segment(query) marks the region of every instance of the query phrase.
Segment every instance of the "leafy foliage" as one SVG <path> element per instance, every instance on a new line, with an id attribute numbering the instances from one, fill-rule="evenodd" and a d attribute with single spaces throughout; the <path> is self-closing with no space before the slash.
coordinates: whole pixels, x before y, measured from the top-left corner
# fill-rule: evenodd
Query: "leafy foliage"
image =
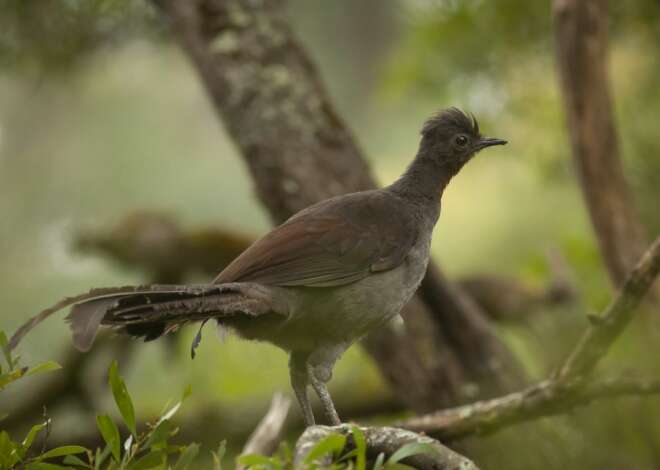
<path id="1" fill-rule="evenodd" d="M 431 445 L 420 443 L 410 443 L 403 446 L 387 458 L 382 452 L 367 466 L 368 458 L 366 440 L 362 431 L 356 426 L 352 426 L 350 436 L 339 434 L 331 434 L 318 441 L 308 452 L 303 462 L 294 468 L 296 469 L 315 470 L 325 469 L 330 470 L 367 470 L 367 468 L 374 470 L 385 470 L 408 469 L 414 468 L 400 462 L 409 457 L 422 454 L 433 454 L 437 452 Z M 294 466 L 291 455 L 283 448 L 273 457 L 267 457 L 260 455 L 242 455 L 236 461 L 250 470 L 293 470 Z"/>
<path id="2" fill-rule="evenodd" d="M 138 431 L 134 405 L 125 381 L 120 375 L 117 362 L 113 361 L 109 369 L 108 377 L 115 404 L 129 433 L 127 437 L 123 436 L 120 428 L 109 414 L 101 414 L 96 417 L 97 426 L 105 446 L 94 451 L 78 445 L 69 445 L 48 449 L 48 441 L 51 419 L 44 415 L 44 421 L 33 426 L 22 441 L 14 441 L 6 431 L 0 431 L 0 470 L 63 470 L 67 469 L 110 470 L 138 470 L 161 469 L 184 470 L 195 467 L 200 448 L 199 444 L 176 445 L 169 442 L 178 433 L 178 429 L 171 420 L 191 393 L 190 386 L 185 390 L 180 400 L 165 410 L 155 422 L 146 424 L 145 429 Z M 323 469 L 336 470 L 343 469 L 368 470 L 411 468 L 399 463 L 405 458 L 416 454 L 434 452 L 433 447 L 416 444 L 411 444 L 404 446 L 387 459 L 381 453 L 368 468 L 366 437 L 358 427 L 353 425 L 350 438 L 340 434 L 331 434 L 322 439 L 309 451 L 302 464 L 295 467 L 312 470 Z M 6 366 L 0 368 L 0 390 L 15 381 L 27 376 L 58 369 L 59 365 L 53 362 L 46 362 L 33 367 L 19 367 L 19 358 L 13 355 L 7 346 L 7 336 L 0 330 L 0 344 Z M 237 458 L 237 463 L 245 468 L 253 470 L 292 470 L 294 466 L 292 453 L 286 443 L 282 443 L 275 456 L 244 455 Z M 214 470 L 222 470 L 222 461 L 226 451 L 226 442 L 222 441 L 217 451 L 211 452 Z"/>
<path id="3" fill-rule="evenodd" d="M 144 432 L 138 433 L 136 426 L 135 412 L 130 395 L 123 379 L 119 374 L 117 362 L 113 362 L 109 370 L 109 381 L 116 405 L 130 434 L 126 439 L 122 438 L 119 427 L 109 415 L 104 414 L 97 416 L 97 426 L 105 444 L 105 448 L 94 451 L 78 445 L 68 445 L 47 450 L 47 443 L 50 427 L 50 419 L 46 416 L 43 422 L 33 426 L 22 441 L 14 441 L 6 431 L 0 432 L 0 470 L 24 469 L 29 470 L 56 470 L 69 469 L 112 470 L 116 469 L 135 470 L 145 470 L 153 468 L 172 468 L 176 470 L 185 470 L 191 467 L 199 452 L 199 444 L 173 445 L 168 440 L 179 432 L 171 420 L 191 391 L 187 389 L 181 400 L 169 409 L 154 423 L 147 424 Z M 6 366 L 0 370 L 0 389 L 23 377 L 56 369 L 58 365 L 52 362 L 47 362 L 31 368 L 18 366 L 19 358 L 14 356 L 8 348 L 6 335 L 0 331 L 0 341 Z M 218 469 L 224 446 L 214 455 L 218 462 Z"/>
<path id="4" fill-rule="evenodd" d="M 6 366 L 4 368 L 0 362 L 0 390 L 4 389 L 13 382 L 21 378 L 59 369 L 62 368 L 56 362 L 50 361 L 45 362 L 32 367 L 19 367 L 20 358 L 13 355 L 8 346 L 8 340 L 4 331 L 0 331 L 0 345 Z"/>

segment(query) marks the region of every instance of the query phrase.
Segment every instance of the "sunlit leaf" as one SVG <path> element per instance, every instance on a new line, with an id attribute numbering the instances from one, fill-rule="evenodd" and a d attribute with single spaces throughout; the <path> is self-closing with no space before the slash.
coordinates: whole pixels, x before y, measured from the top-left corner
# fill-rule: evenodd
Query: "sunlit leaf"
<path id="1" fill-rule="evenodd" d="M 305 458 L 304 463 L 308 464 L 324 456 L 329 453 L 339 453 L 344 448 L 346 441 L 346 437 L 338 434 L 331 434 L 322 439 L 313 447 Z"/>
<path id="2" fill-rule="evenodd" d="M 22 443 L 22 447 L 27 450 L 31 447 L 38 434 L 47 426 L 47 423 L 41 423 L 32 427 L 26 436 Z"/>
<path id="3" fill-rule="evenodd" d="M 58 370 L 62 368 L 57 362 L 53 361 L 47 361 L 31 368 L 27 371 L 25 375 L 29 376 L 49 371 Z"/>
<path id="4" fill-rule="evenodd" d="M 424 443 L 408 443 L 400 448 L 390 456 L 390 457 L 387 461 L 387 465 L 395 464 L 406 458 L 414 455 L 425 454 L 436 454 L 438 453 L 437 449 L 430 444 Z"/>
<path id="5" fill-rule="evenodd" d="M 121 446 L 120 435 L 117 427 L 110 417 L 107 415 L 99 415 L 97 418 L 97 425 L 105 442 L 108 446 L 115 460 L 119 462 L 121 458 L 121 452 L 120 448 Z"/>
<path id="6" fill-rule="evenodd" d="M 380 470 L 382 469 L 384 465 L 385 455 L 384 453 L 379 453 L 374 464 L 373 469 L 374 470 Z"/>
<path id="7" fill-rule="evenodd" d="M 43 454 L 38 458 L 42 459 L 46 459 L 63 456 L 75 454 L 79 454 L 87 452 L 87 449 L 81 446 L 72 445 L 68 446 L 64 446 L 55 448 L 48 451 Z"/>
<path id="8" fill-rule="evenodd" d="M 366 440 L 364 435 L 362 431 L 356 426 L 351 426 L 351 431 L 355 442 L 356 452 L 356 459 L 355 470 L 366 470 Z"/>
<path id="9" fill-rule="evenodd" d="M 133 436 L 137 436 L 136 425 L 136 421 L 134 407 L 126 386 L 124 381 L 119 374 L 117 361 L 113 361 L 109 370 L 109 380 L 112 390 L 115 402 L 125 423 Z"/>

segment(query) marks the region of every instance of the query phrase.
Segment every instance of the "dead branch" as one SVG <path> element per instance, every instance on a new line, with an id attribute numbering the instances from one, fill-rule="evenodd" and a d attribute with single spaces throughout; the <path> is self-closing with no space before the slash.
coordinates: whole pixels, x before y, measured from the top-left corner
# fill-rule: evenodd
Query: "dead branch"
<path id="1" fill-rule="evenodd" d="M 284 426 L 291 404 L 291 399 L 287 396 L 280 392 L 276 392 L 273 397 L 269 408 L 267 412 L 248 439 L 243 448 L 241 455 L 252 454 L 271 455 L 277 448 L 282 436 L 284 430 Z"/>
<path id="2" fill-rule="evenodd" d="M 359 427 L 365 437 L 367 449 L 367 455 L 374 460 L 381 453 L 388 457 L 406 444 L 415 443 L 431 445 L 435 451 L 433 454 L 425 453 L 410 457 L 401 462 L 421 470 L 478 470 L 477 466 L 467 458 L 444 446 L 436 440 L 407 430 L 388 427 Z M 322 439 L 331 434 L 340 434 L 349 435 L 351 431 L 351 425 L 344 424 L 336 427 L 320 426 L 309 427 L 297 441 L 294 453 L 294 468 L 303 468 L 302 464 L 309 451 Z M 349 439 L 348 446 L 353 443 Z"/>
<path id="3" fill-rule="evenodd" d="M 634 312 L 650 289 L 660 269 L 660 236 L 645 253 L 629 275 L 620 292 L 606 309 L 600 320 L 592 322 L 559 371 L 551 378 L 523 390 L 490 400 L 483 401 L 414 418 L 399 424 L 403 427 L 419 432 L 423 431 L 442 439 L 455 439 L 467 436 L 491 433 L 509 425 L 548 415 L 565 413 L 576 406 L 588 403 L 596 399 L 626 395 L 660 394 L 660 380 L 635 380 L 622 378 L 612 380 L 591 382 L 588 376 L 631 320 Z"/>

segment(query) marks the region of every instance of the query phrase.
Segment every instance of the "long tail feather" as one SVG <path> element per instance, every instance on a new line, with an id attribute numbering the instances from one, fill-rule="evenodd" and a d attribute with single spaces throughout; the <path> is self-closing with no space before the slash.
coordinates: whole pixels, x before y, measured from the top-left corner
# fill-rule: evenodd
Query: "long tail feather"
<path id="1" fill-rule="evenodd" d="M 261 295 L 251 295 L 247 290 L 245 285 L 234 284 L 186 285 L 148 285 L 113 288 L 93 289 L 88 293 L 64 299 L 51 307 L 41 312 L 20 327 L 10 340 L 9 347 L 13 350 L 26 334 L 51 315 L 64 308 L 71 307 L 71 312 L 66 318 L 72 331 L 74 344 L 80 351 L 89 351 L 101 325 L 107 325 L 133 336 L 141 337 L 148 341 L 159 337 L 178 328 L 181 324 L 236 315 L 257 316 L 271 311 L 270 302 Z"/>
<path id="2" fill-rule="evenodd" d="M 209 285 L 195 285 L 191 286 L 171 285 L 141 285 L 139 286 L 128 286 L 108 288 L 100 288 L 92 289 L 87 293 L 71 297 L 65 298 L 48 308 L 42 311 L 30 319 L 19 328 L 10 339 L 9 344 L 10 350 L 14 350 L 18 345 L 25 335 L 53 314 L 68 307 L 89 302 L 90 303 L 103 300 L 106 301 L 108 306 L 123 297 L 131 296 L 141 294 L 147 295 L 151 294 L 182 293 L 193 295 L 197 294 L 199 295 L 213 287 Z"/>

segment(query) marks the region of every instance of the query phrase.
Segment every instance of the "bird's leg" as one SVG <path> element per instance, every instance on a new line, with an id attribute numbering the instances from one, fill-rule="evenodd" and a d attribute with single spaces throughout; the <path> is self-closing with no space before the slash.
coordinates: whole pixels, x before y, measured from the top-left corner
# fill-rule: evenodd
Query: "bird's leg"
<path id="1" fill-rule="evenodd" d="M 327 419 L 331 425 L 338 425 L 342 423 L 335 408 L 334 404 L 327 388 L 326 384 L 330 379 L 332 375 L 331 366 L 318 366 L 314 367 L 310 365 L 309 368 L 309 375 L 311 383 L 321 402 Z"/>
<path id="2" fill-rule="evenodd" d="M 290 356 L 289 368 L 291 384 L 301 409 L 306 427 L 315 426 L 315 420 L 307 392 L 307 387 L 309 383 L 310 377 L 307 364 L 308 355 L 292 352 Z"/>

